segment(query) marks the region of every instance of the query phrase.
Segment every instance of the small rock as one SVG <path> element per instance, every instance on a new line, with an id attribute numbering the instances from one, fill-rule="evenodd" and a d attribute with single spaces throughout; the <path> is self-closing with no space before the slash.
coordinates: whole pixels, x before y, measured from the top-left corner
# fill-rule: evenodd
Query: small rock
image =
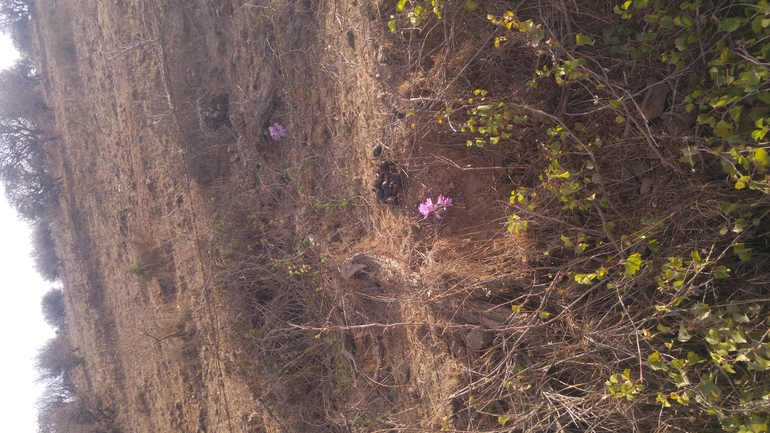
<path id="1" fill-rule="evenodd" d="M 378 63 L 385 64 L 389 64 L 390 62 L 390 58 L 388 49 L 384 47 L 380 47 L 379 51 L 377 54 L 377 59 Z"/>
<path id="2" fill-rule="evenodd" d="M 384 192 L 386 196 L 392 196 L 394 195 L 394 191 L 393 190 L 388 183 L 389 182 L 383 182 L 381 188 Z"/>
<path id="3" fill-rule="evenodd" d="M 382 188 L 375 188 L 374 191 L 377 198 L 377 199 L 382 200 L 386 199 L 386 195 Z"/>
<path id="4" fill-rule="evenodd" d="M 636 160 L 631 163 L 629 167 L 634 176 L 640 176 L 646 173 L 650 168 L 645 160 Z"/>
<path id="5" fill-rule="evenodd" d="M 396 174 L 394 174 L 390 176 L 390 180 L 391 184 L 398 186 L 400 188 L 402 185 L 402 181 L 400 175 Z"/>
<path id="6" fill-rule="evenodd" d="M 643 197 L 650 193 L 651 190 L 653 185 L 653 179 L 649 177 L 646 177 L 641 180 L 640 195 L 642 197 Z"/>
<path id="7" fill-rule="evenodd" d="M 653 78 L 648 83 L 648 88 L 640 105 L 640 111 L 647 121 L 659 118 L 663 114 L 667 98 L 671 90 L 671 86 L 667 81 L 663 81 L 655 83 Z"/>
<path id="8" fill-rule="evenodd" d="M 391 74 L 391 66 L 387 64 L 381 63 L 378 66 L 378 71 L 376 75 L 377 78 L 380 78 L 384 80 L 388 80 L 390 78 Z"/>
<path id="9" fill-rule="evenodd" d="M 373 156 L 376 158 L 382 155 L 383 148 L 379 145 L 378 145 L 374 147 L 372 151 Z"/>
<path id="10" fill-rule="evenodd" d="M 476 329 L 472 330 L 465 335 L 465 341 L 468 348 L 475 351 L 482 351 L 486 349 L 491 342 L 491 337 L 489 333 L 482 329 Z"/>

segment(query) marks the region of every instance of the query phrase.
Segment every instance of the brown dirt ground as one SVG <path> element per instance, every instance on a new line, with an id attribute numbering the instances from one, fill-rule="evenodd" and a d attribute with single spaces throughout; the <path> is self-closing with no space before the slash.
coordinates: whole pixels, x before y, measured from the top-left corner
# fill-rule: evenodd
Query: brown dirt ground
<path id="1" fill-rule="evenodd" d="M 489 336 L 477 329 L 500 325 L 509 315 L 495 307 L 495 299 L 522 280 L 524 265 L 538 260 L 525 239 L 506 236 L 506 205 L 513 185 L 534 186 L 537 143 L 524 133 L 516 145 L 468 149 L 462 136 L 425 127 L 443 100 L 463 99 L 477 86 L 502 94 L 516 93 L 539 109 L 554 111 L 562 92 L 555 85 L 533 90 L 522 88 L 539 60 L 528 50 L 506 59 L 477 48 L 491 41 L 491 29 L 472 32 L 473 23 L 455 29 L 451 23 L 466 22 L 462 8 L 440 24 L 432 20 L 421 32 L 389 33 L 386 24 L 394 3 L 353 0 L 196 0 L 140 1 L 58 0 L 37 2 L 39 44 L 49 105 L 55 110 L 59 140 L 52 151 L 55 173 L 64 180 L 55 225 L 74 344 L 85 359 L 77 384 L 104 398 L 115 411 L 122 430 L 137 432 L 435 431 L 452 421 L 459 430 L 495 427 L 496 415 L 463 420 L 459 409 L 477 377 L 470 366 L 485 354 Z M 378 203 L 371 189 L 385 160 L 404 180 L 396 205 Z M 421 218 L 416 207 L 426 196 L 451 195 L 455 203 L 441 223 Z M 273 121 L 285 125 L 289 136 L 277 142 L 264 134 Z M 227 95 L 227 112 L 199 116 L 220 95 Z M 267 273 L 283 274 L 272 287 L 255 286 Z M 490 402 L 486 412 L 504 413 L 504 403 Z M 271 250 L 272 268 L 255 257 Z M 441 43 L 449 32 L 458 32 L 451 47 Z M 385 148 L 380 159 L 371 155 L 375 145 Z M 358 264 L 359 271 L 351 277 L 345 272 Z"/>

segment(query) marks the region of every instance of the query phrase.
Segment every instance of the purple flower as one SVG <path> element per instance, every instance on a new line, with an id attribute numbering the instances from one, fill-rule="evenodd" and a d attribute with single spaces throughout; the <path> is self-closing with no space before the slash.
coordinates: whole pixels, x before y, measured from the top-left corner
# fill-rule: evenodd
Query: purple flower
<path id="1" fill-rule="evenodd" d="M 283 126 L 278 123 L 274 123 L 273 126 L 269 126 L 269 132 L 272 138 L 276 140 L 286 136 L 286 130 Z"/>
<path id="2" fill-rule="evenodd" d="M 426 198 L 425 203 L 421 203 L 418 208 L 420 213 L 424 216 L 424 219 L 426 219 L 433 213 L 438 221 L 442 219 L 442 213 L 449 207 L 453 205 L 451 197 L 446 197 L 440 194 L 435 205 L 430 197 Z"/>
<path id="3" fill-rule="evenodd" d="M 436 205 L 432 204 L 432 200 L 429 196 L 424 203 L 419 204 L 419 211 L 423 216 L 424 214 L 424 219 L 427 219 L 430 214 L 436 209 Z"/>

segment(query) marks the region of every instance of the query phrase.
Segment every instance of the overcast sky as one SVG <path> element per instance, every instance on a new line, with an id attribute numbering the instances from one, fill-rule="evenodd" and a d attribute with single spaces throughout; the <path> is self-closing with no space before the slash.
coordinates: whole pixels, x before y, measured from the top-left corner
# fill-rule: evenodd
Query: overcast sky
<path id="1" fill-rule="evenodd" d="M 3 389 L 0 393 L 0 414 L 3 421 L 2 431 L 13 432 L 37 432 L 35 402 L 41 390 L 34 383 L 35 375 L 32 359 L 41 345 L 48 339 L 54 336 L 54 332 L 43 320 L 40 305 L 40 301 L 44 293 L 50 289 L 51 285 L 43 281 L 34 270 L 30 256 L 30 231 L 26 224 L 19 221 L 5 199 L 4 191 L 0 190 L 0 274 L 2 278 L 2 300 L 0 304 L 0 346 L 4 355 L 0 356 L 0 371 L 4 372 Z M 12 65 L 17 56 L 8 38 L 0 33 L 0 69 Z"/>

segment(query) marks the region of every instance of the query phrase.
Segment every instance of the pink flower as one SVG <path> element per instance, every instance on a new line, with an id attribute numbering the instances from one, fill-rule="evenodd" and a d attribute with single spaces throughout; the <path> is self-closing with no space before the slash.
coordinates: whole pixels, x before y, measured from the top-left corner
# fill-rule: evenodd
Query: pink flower
<path id="1" fill-rule="evenodd" d="M 433 213 L 438 221 L 442 219 L 442 213 L 449 207 L 453 205 L 451 197 L 446 197 L 440 194 L 435 205 L 430 197 L 426 198 L 425 203 L 421 203 L 418 208 L 420 213 L 424 216 L 424 219 L 426 219 Z"/>
<path id="2" fill-rule="evenodd" d="M 269 127 L 269 132 L 272 138 L 276 140 L 286 136 L 286 130 L 283 126 L 278 123 L 274 123 L 274 125 Z"/>
<path id="3" fill-rule="evenodd" d="M 419 204 L 419 211 L 423 216 L 424 214 L 424 219 L 427 219 L 430 214 L 436 209 L 436 207 L 433 203 L 431 198 L 429 196 L 424 203 Z"/>

